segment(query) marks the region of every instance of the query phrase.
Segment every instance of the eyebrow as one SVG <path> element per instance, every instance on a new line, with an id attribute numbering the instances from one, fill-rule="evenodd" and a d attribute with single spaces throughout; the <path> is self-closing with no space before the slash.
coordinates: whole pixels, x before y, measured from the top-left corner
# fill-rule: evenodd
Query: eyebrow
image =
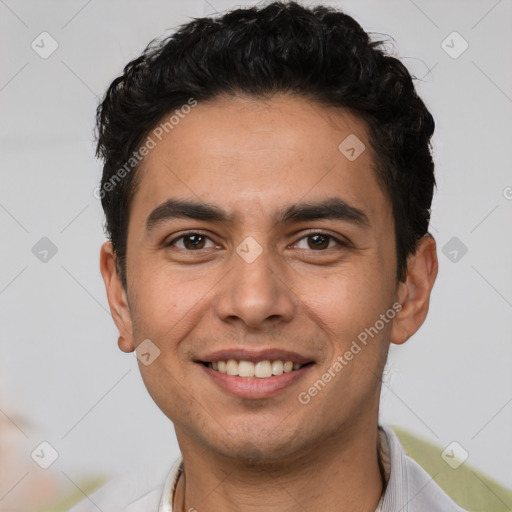
<path id="1" fill-rule="evenodd" d="M 306 220 L 316 220 L 325 219 L 346 221 L 363 228 L 368 228 L 372 225 L 367 215 L 364 211 L 349 204 L 340 198 L 334 197 L 320 201 L 296 203 L 281 208 L 272 215 L 272 220 L 275 225 L 283 224 L 289 222 L 298 222 Z M 146 225 L 147 232 L 151 230 L 161 223 L 172 219 L 185 218 L 212 222 L 231 223 L 235 222 L 238 216 L 233 213 L 229 213 L 216 205 L 204 202 L 198 202 L 182 199 L 168 199 L 153 210 L 147 218 Z"/>

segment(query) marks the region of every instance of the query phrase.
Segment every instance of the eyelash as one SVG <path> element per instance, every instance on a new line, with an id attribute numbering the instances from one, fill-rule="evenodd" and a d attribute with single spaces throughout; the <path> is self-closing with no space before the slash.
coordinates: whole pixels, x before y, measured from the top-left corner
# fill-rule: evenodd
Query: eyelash
<path id="1" fill-rule="evenodd" d="M 315 230 L 313 230 L 300 237 L 295 244 L 309 237 L 316 235 L 320 235 L 330 239 L 334 241 L 341 247 L 349 247 L 350 244 L 341 240 L 327 232 Z M 210 237 L 200 232 L 194 231 L 189 231 L 175 238 L 165 245 L 168 247 L 173 246 L 177 241 L 192 235 L 198 235 L 208 239 L 212 241 Z M 324 252 L 329 249 L 334 249 L 330 247 L 316 251 L 313 249 L 300 249 L 303 250 L 309 250 L 313 252 Z M 193 250 L 182 248 L 178 249 L 188 252 L 199 252 L 204 249 Z"/>

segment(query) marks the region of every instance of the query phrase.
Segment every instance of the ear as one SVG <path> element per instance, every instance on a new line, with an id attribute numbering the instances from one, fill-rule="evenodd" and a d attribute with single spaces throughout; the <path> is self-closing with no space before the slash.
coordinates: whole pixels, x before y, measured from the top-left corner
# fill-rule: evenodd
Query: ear
<path id="1" fill-rule="evenodd" d="M 407 274 L 406 279 L 398 284 L 398 300 L 402 307 L 393 320 L 393 325 L 391 333 L 391 343 L 402 344 L 418 330 L 423 323 L 428 313 L 430 295 L 438 272 L 438 261 L 436 251 L 436 242 L 430 234 L 426 234 L 418 241 L 415 253 L 409 256 L 407 262 Z"/>
<path id="2" fill-rule="evenodd" d="M 123 352 L 133 352 L 135 349 L 133 338 L 132 323 L 127 294 L 117 271 L 117 257 L 113 249 L 111 242 L 106 242 L 101 246 L 100 257 L 100 270 L 104 281 L 111 314 L 120 334 L 118 345 Z"/>

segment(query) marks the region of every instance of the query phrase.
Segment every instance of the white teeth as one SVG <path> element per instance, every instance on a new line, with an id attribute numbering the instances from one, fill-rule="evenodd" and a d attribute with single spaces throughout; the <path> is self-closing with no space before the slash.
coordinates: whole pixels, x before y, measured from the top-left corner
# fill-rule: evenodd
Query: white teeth
<path id="1" fill-rule="evenodd" d="M 239 361 L 232 359 L 225 361 L 219 361 L 208 363 L 209 367 L 221 373 L 226 373 L 229 375 L 250 378 L 267 378 L 279 375 L 300 369 L 304 365 L 290 361 L 273 360 L 275 361 L 265 360 L 256 363 L 244 360 Z"/>
<path id="2" fill-rule="evenodd" d="M 255 373 L 255 364 L 249 361 L 243 361 L 243 360 L 238 363 L 238 375 L 241 377 L 254 377 Z"/>
<path id="3" fill-rule="evenodd" d="M 293 362 L 289 361 L 286 361 L 283 366 L 283 371 L 286 373 L 291 372 L 293 369 Z"/>
<path id="4" fill-rule="evenodd" d="M 283 372 L 283 362 L 278 360 L 272 362 L 272 374 L 275 375 L 281 375 Z"/>
<path id="5" fill-rule="evenodd" d="M 238 369 L 239 365 L 237 361 L 232 359 L 231 359 L 227 361 L 226 366 L 226 373 L 229 375 L 234 375 L 234 376 L 238 375 Z"/>
<path id="6" fill-rule="evenodd" d="M 271 362 L 267 360 L 263 361 L 261 361 L 255 364 L 255 376 L 259 378 L 267 378 L 272 376 L 272 371 Z"/>

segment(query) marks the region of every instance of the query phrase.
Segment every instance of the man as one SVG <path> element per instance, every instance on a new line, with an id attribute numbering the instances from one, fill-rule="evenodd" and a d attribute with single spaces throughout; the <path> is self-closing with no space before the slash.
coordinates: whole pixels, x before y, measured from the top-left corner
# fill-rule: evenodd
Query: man
<path id="1" fill-rule="evenodd" d="M 163 41 L 153 43 L 114 80 L 98 110 L 98 153 L 104 160 L 101 196 L 109 239 L 101 248 L 101 269 L 113 318 L 119 330 L 119 348 L 127 353 L 136 350 L 144 383 L 157 405 L 174 424 L 181 455 L 164 482 L 147 483 L 123 481 L 106 486 L 73 511 L 89 510 L 92 501 L 100 510 L 198 512 L 332 510 L 342 512 L 407 511 L 438 512 L 462 511 L 422 469 L 406 456 L 392 429 L 377 425 L 381 380 L 390 343 L 403 344 L 424 323 L 437 270 L 436 244 L 427 229 L 435 180 L 429 145 L 435 124 L 401 62 L 385 53 L 350 16 L 326 7 L 305 8 L 293 3 L 275 3 L 263 8 L 239 9 L 216 19 L 195 19 Z"/>

